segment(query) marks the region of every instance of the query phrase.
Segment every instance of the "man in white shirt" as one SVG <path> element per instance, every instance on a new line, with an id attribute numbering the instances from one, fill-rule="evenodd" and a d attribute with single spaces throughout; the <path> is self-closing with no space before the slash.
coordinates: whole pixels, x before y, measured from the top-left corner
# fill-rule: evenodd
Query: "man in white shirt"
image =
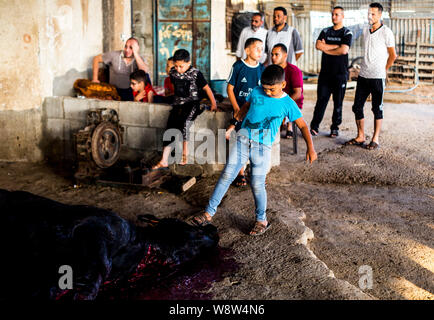
<path id="1" fill-rule="evenodd" d="M 365 148 L 372 150 L 379 148 L 379 137 L 383 116 L 383 97 L 387 70 L 391 67 L 397 56 L 394 48 L 395 44 L 393 33 L 389 28 L 381 23 L 381 19 L 383 8 L 381 4 L 377 3 L 370 3 L 368 11 L 368 15 L 369 25 L 363 31 L 365 49 L 364 57 L 359 74 L 354 102 L 352 109 L 354 113 L 357 127 L 357 137 L 346 142 L 346 145 L 352 145 L 365 146 L 364 121 L 363 107 L 369 95 L 372 94 L 372 109 L 374 116 L 374 133 L 371 142 Z"/>
<path id="2" fill-rule="evenodd" d="M 261 12 L 254 13 L 251 19 L 251 27 L 245 27 L 242 31 L 240 35 L 237 47 L 236 55 L 238 60 L 242 59 L 245 60 L 246 58 L 246 54 L 244 48 L 246 40 L 250 38 L 255 38 L 260 39 L 264 44 L 266 39 L 267 34 L 267 30 L 262 27 L 264 23 L 264 18 Z M 262 55 L 259 61 L 260 63 L 264 63 L 266 59 L 266 55 L 264 51 L 263 51 Z"/>
<path id="3" fill-rule="evenodd" d="M 271 55 L 272 50 L 276 44 L 281 43 L 286 46 L 288 55 L 287 62 L 291 64 L 296 65 L 296 61 L 300 58 L 304 51 L 301 38 L 299 33 L 294 27 L 290 26 L 286 23 L 287 19 L 287 12 L 285 8 L 281 7 L 275 7 L 273 13 L 273 19 L 274 27 L 268 31 L 267 35 L 266 46 L 267 60 L 267 64 L 272 64 Z"/>

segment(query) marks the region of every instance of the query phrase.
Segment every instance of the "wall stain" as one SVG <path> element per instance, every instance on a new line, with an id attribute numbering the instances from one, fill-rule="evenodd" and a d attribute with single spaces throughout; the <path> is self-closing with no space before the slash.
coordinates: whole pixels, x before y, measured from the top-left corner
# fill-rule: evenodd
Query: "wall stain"
<path id="1" fill-rule="evenodd" d="M 89 10 L 89 1 L 87 0 L 81 0 L 82 16 L 82 28 L 83 34 L 85 34 L 88 26 Z"/>

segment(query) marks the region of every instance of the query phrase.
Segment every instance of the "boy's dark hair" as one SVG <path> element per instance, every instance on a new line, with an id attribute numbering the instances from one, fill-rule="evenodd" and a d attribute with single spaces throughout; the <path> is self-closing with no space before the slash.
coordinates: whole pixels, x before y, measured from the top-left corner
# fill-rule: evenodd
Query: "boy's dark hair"
<path id="1" fill-rule="evenodd" d="M 285 76 L 284 69 L 278 65 L 270 65 L 266 67 L 261 76 L 261 84 L 264 85 L 273 85 L 284 82 Z"/>
<path id="2" fill-rule="evenodd" d="M 148 84 L 148 80 L 147 75 L 145 71 L 139 69 L 130 74 L 130 80 L 135 80 L 138 82 L 144 82 L 145 86 L 146 85 Z"/>
<path id="3" fill-rule="evenodd" d="M 247 48 L 248 47 L 257 41 L 262 42 L 262 40 L 257 38 L 255 38 L 251 37 L 253 38 L 248 38 L 245 43 L 244 48 Z"/>
<path id="4" fill-rule="evenodd" d="M 180 49 L 176 50 L 173 56 L 173 60 L 174 62 L 179 61 L 190 62 L 190 54 L 187 50 L 183 49 Z"/>
<path id="5" fill-rule="evenodd" d="M 288 52 L 287 49 L 286 45 L 283 44 L 283 43 L 279 43 L 275 45 L 274 44 L 273 49 L 276 48 L 280 48 L 282 52 L 286 53 Z"/>
<path id="6" fill-rule="evenodd" d="M 343 11 L 344 11 L 344 8 L 340 6 L 337 6 L 333 7 L 332 11 L 339 9 Z"/>
<path id="7" fill-rule="evenodd" d="M 173 61 L 173 56 L 172 56 L 168 58 L 167 61 Z"/>
<path id="8" fill-rule="evenodd" d="M 368 6 L 371 8 L 376 8 L 381 12 L 383 12 L 383 6 L 379 3 L 372 3 Z"/>
<path id="9" fill-rule="evenodd" d="M 273 9 L 275 10 L 272 11 L 282 11 L 285 17 L 286 15 L 287 17 L 287 10 L 283 7 L 280 6 Z"/>

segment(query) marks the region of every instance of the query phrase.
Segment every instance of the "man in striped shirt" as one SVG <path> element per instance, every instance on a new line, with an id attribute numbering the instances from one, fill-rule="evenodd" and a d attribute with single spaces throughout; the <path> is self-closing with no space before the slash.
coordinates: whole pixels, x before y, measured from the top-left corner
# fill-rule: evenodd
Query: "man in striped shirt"
<path id="1" fill-rule="evenodd" d="M 275 7 L 273 14 L 273 21 L 274 25 L 273 29 L 269 30 L 267 36 L 266 44 L 267 60 L 267 64 L 272 64 L 271 55 L 272 50 L 276 44 L 281 43 L 285 45 L 288 51 L 288 55 L 287 62 L 295 65 L 297 60 L 300 58 L 304 51 L 301 38 L 299 33 L 294 27 L 290 26 L 286 23 L 287 19 L 287 12 L 285 8 L 281 7 Z"/>

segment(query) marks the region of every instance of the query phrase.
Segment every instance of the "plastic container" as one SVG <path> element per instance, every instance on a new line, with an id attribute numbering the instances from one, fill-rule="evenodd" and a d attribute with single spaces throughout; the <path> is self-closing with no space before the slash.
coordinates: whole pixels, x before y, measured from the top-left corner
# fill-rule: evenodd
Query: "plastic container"
<path id="1" fill-rule="evenodd" d="M 210 82 L 210 86 L 215 92 L 220 94 L 224 97 L 226 98 L 228 97 L 227 92 L 227 81 L 225 80 L 211 80 Z"/>

